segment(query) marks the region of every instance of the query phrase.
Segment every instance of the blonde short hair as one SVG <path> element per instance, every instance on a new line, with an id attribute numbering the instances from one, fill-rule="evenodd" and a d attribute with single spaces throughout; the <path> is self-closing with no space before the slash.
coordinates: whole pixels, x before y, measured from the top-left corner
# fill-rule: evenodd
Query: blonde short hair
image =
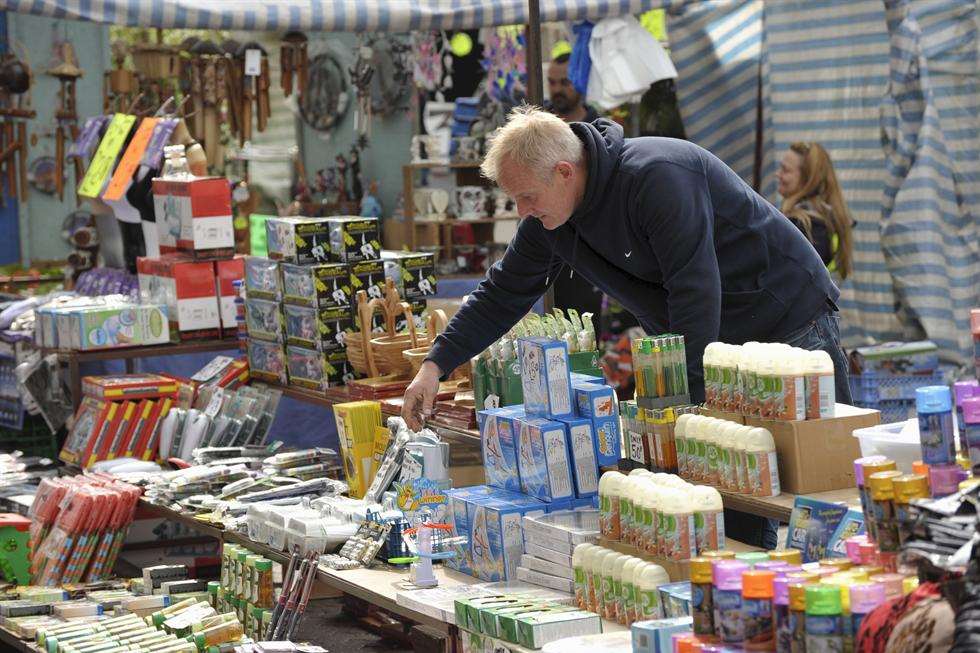
<path id="1" fill-rule="evenodd" d="M 583 145 L 567 123 L 560 118 L 536 106 L 522 105 L 512 110 L 505 125 L 493 132 L 488 138 L 489 146 L 481 167 L 482 175 L 494 182 L 498 180 L 505 158 L 509 164 L 523 167 L 545 179 L 559 162 L 566 161 L 577 165 L 583 158 Z"/>

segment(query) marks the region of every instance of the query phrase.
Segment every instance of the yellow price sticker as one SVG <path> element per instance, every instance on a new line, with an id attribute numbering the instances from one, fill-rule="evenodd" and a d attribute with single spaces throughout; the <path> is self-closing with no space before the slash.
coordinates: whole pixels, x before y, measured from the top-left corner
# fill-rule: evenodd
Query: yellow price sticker
<path id="1" fill-rule="evenodd" d="M 118 156 L 136 120 L 136 116 L 116 113 L 113 117 L 85 175 L 78 189 L 78 194 L 83 197 L 94 198 L 98 197 L 114 167 Z"/>

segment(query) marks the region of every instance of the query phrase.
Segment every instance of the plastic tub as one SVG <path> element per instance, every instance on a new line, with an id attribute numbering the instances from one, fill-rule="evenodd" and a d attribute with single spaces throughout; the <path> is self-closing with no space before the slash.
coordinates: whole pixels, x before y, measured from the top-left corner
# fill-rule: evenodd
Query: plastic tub
<path id="1" fill-rule="evenodd" d="M 899 469 L 905 473 L 912 473 L 912 463 L 920 459 L 922 454 L 919 437 L 917 420 L 910 419 L 905 421 L 888 424 L 883 424 L 854 430 L 852 435 L 859 440 L 862 457 L 877 455 L 883 455 L 895 461 Z"/>

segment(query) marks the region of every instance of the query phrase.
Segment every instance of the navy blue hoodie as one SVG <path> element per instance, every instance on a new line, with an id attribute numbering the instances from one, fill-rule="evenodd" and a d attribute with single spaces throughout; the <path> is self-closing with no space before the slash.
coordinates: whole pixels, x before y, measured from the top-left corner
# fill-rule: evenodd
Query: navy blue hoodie
<path id="1" fill-rule="evenodd" d="M 655 137 L 624 139 L 622 127 L 605 119 L 570 125 L 585 147 L 588 175 L 584 199 L 567 222 L 549 233 L 537 219 L 523 219 L 505 254 L 435 342 L 428 357 L 446 374 L 492 344 L 522 318 L 567 264 L 585 280 L 621 302 L 635 316 L 648 334 L 671 333 L 684 334 L 692 401 L 703 401 L 702 354 L 709 342 L 778 341 L 834 307 L 839 293 L 814 248 L 791 222 L 709 151 L 687 141 Z"/>

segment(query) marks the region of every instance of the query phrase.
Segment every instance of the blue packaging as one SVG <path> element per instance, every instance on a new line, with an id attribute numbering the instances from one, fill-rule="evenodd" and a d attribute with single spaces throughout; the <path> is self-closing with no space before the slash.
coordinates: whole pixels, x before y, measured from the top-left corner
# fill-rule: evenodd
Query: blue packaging
<path id="1" fill-rule="evenodd" d="M 591 383 L 604 384 L 606 380 L 600 376 L 595 376 L 578 372 L 570 372 L 570 379 L 573 385 L 576 383 Z"/>
<path id="2" fill-rule="evenodd" d="M 922 453 L 922 461 L 928 465 L 938 465 L 955 464 L 956 458 L 955 441 L 953 429 L 952 400 L 949 388 L 945 386 L 927 386 L 916 389 L 916 405 L 919 427 L 919 435 Z"/>
<path id="3" fill-rule="evenodd" d="M 851 537 L 865 534 L 866 532 L 863 513 L 859 510 L 850 509 L 842 519 L 828 541 L 827 548 L 828 557 L 833 558 L 846 558 L 845 541 Z"/>
<path id="4" fill-rule="evenodd" d="M 525 410 L 528 415 L 551 418 L 574 417 L 574 407 L 570 378 L 567 346 L 564 342 L 543 337 L 520 338 L 518 342 L 522 386 Z"/>
<path id="5" fill-rule="evenodd" d="M 592 423 L 590 419 L 566 419 L 560 420 L 566 428 L 571 466 L 575 488 L 575 495 L 580 498 L 586 498 L 598 495 L 598 466 L 595 453 L 595 441 Z"/>
<path id="6" fill-rule="evenodd" d="M 522 517 L 527 514 L 544 514 L 544 504 L 527 497 L 523 498 L 520 505 L 491 497 L 468 498 L 468 512 L 467 517 L 470 523 L 470 552 L 472 563 L 470 574 L 485 581 L 493 582 L 516 579 L 516 570 L 524 550 L 523 530 L 521 524 Z"/>
<path id="7" fill-rule="evenodd" d="M 598 467 L 616 466 L 621 456 L 621 440 L 619 419 L 617 415 L 612 417 L 596 418 L 591 418 L 594 435 L 594 443 Z"/>
<path id="8" fill-rule="evenodd" d="M 848 512 L 848 507 L 821 501 L 806 497 L 796 497 L 787 532 L 786 548 L 801 550 L 804 563 L 815 562 L 828 557 L 827 548 L 831 538 Z"/>
<path id="9" fill-rule="evenodd" d="M 632 624 L 631 629 L 633 653 L 672 653 L 672 635 L 679 634 L 692 631 L 693 621 L 691 617 L 672 618 L 639 621 Z"/>
<path id="10" fill-rule="evenodd" d="M 616 414 L 617 400 L 614 389 L 609 386 L 597 383 L 573 382 L 572 386 L 578 415 L 582 417 L 594 418 L 611 417 Z"/>
<path id="11" fill-rule="evenodd" d="M 687 617 L 691 615 L 691 582 L 679 582 L 662 585 L 658 587 L 665 616 L 669 618 Z"/>
<path id="12" fill-rule="evenodd" d="M 538 418 L 523 418 L 516 420 L 520 427 L 518 442 L 518 466 L 522 493 L 548 502 L 574 496 L 568 449 L 568 440 L 565 426 L 561 423 Z"/>
<path id="13" fill-rule="evenodd" d="M 468 512 L 469 505 L 465 498 L 467 494 L 467 488 L 451 490 L 447 493 L 449 497 L 448 502 L 448 522 L 452 527 L 452 535 L 469 537 L 470 527 Z M 455 556 L 446 560 L 447 566 L 462 573 L 472 575 L 472 557 L 469 543 L 454 546 Z"/>
<path id="14" fill-rule="evenodd" d="M 482 450 L 486 480 L 489 485 L 516 492 L 520 491 L 520 480 L 518 472 L 514 427 L 515 423 L 510 411 L 505 408 L 479 411 L 477 415 L 480 429 Z"/>

